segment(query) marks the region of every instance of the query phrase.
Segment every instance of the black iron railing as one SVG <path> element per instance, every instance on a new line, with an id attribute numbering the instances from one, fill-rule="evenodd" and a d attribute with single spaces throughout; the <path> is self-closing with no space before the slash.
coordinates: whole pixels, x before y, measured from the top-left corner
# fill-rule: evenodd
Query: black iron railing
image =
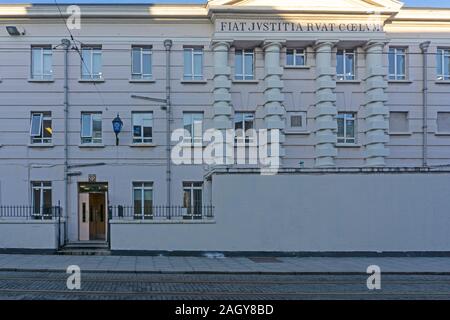
<path id="1" fill-rule="evenodd" d="M 201 205 L 188 207 L 182 206 L 148 206 L 138 207 L 130 206 L 117 205 L 113 206 L 109 206 L 109 217 L 112 219 L 145 220 L 157 219 L 162 220 L 166 219 L 169 220 L 175 219 L 184 220 L 193 220 L 210 219 L 214 217 L 214 207 L 211 205 Z"/>
<path id="2" fill-rule="evenodd" d="M 52 220 L 61 217 L 62 208 L 59 206 L 46 206 L 42 207 L 19 205 L 9 205 L 5 206 L 0 206 L 0 218 L 18 218 L 34 220 Z"/>

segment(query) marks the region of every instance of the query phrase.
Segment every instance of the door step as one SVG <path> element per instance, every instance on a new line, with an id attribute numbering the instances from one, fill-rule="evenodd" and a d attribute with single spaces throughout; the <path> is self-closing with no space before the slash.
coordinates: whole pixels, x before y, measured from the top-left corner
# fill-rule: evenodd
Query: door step
<path id="1" fill-rule="evenodd" d="M 81 241 L 77 242 L 72 242 L 67 244 L 56 252 L 61 255 L 110 255 L 111 253 L 109 249 L 108 243 L 101 241 Z"/>

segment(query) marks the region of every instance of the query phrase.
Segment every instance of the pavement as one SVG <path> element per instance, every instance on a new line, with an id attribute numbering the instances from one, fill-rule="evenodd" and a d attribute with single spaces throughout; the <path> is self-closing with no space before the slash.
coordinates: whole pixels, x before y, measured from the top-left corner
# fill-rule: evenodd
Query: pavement
<path id="1" fill-rule="evenodd" d="M 55 255 L 9 254 L 0 254 L 0 271 L 66 271 L 68 266 L 77 265 L 83 272 L 146 273 L 224 274 L 346 274 L 366 274 L 369 266 L 375 265 L 380 267 L 382 273 L 403 274 L 437 274 L 450 275 L 450 257 L 275 257 L 257 258 L 235 257 L 184 257 L 162 256 L 89 256 Z"/>

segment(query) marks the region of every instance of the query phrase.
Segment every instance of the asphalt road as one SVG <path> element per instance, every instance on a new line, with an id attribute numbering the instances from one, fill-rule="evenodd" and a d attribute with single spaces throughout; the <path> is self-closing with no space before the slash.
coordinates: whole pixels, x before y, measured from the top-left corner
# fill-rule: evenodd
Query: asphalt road
<path id="1" fill-rule="evenodd" d="M 450 275 L 382 275 L 381 282 L 381 290 L 371 291 L 366 287 L 367 275 L 259 275 L 165 274 L 107 273 L 81 273 L 81 290 L 69 290 L 66 283 L 69 275 L 62 272 L 0 272 L 0 300 L 17 300 L 24 299 L 31 300 L 78 299 L 106 300 L 110 299 L 119 300 L 127 299 L 138 300 L 165 300 L 169 299 L 184 300 L 218 299 L 223 300 L 277 300 L 356 299 L 370 300 L 375 299 L 387 299 L 391 300 L 406 299 L 450 300 Z"/>

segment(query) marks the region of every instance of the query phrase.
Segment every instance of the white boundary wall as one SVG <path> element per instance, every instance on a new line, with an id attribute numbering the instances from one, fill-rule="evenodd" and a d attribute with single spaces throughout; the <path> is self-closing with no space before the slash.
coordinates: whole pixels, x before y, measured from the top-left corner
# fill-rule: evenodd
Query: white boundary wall
<path id="1" fill-rule="evenodd" d="M 29 249 L 52 250 L 56 250 L 58 246 L 58 223 L 54 221 L 43 221 L 9 220 L 4 220 L 0 219 L 0 249 Z"/>
<path id="2" fill-rule="evenodd" d="M 112 223 L 111 246 L 113 250 L 214 251 L 302 252 L 401 252 L 450 251 L 450 173 L 408 173 L 396 174 L 390 173 L 368 174 L 335 174 L 283 174 L 275 176 L 261 176 L 257 174 L 220 174 L 212 176 L 212 198 L 215 209 L 215 223 L 167 223 L 137 222 L 125 223 L 116 221 Z"/>

